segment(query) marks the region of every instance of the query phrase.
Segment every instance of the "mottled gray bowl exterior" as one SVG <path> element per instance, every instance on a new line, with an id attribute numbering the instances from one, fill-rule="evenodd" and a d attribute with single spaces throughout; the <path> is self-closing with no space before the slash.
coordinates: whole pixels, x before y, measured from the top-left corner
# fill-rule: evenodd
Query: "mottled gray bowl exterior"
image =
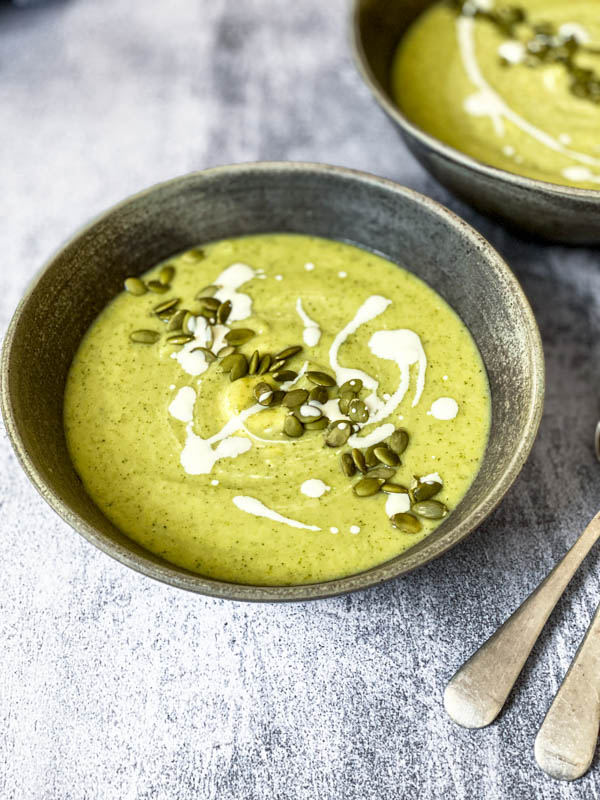
<path id="1" fill-rule="evenodd" d="M 600 191 L 571 188 L 528 178 L 486 165 L 443 143 L 414 125 L 397 106 L 391 95 L 390 73 L 393 56 L 399 41 L 409 25 L 433 0 L 354 0 L 353 28 L 355 57 L 362 76 L 381 106 L 396 124 L 405 142 L 415 157 L 438 181 L 470 204 L 477 210 L 517 228 L 552 241 L 573 244 L 600 244 Z"/>
<path id="2" fill-rule="evenodd" d="M 47 502 L 75 529 L 104 552 L 142 573 L 175 586 L 216 597 L 260 601 L 297 600 L 324 597 L 370 586 L 407 572 L 443 553 L 472 531 L 499 502 L 519 472 L 532 446 L 542 412 L 544 371 L 539 334 L 532 312 L 513 274 L 487 242 L 461 219 L 426 197 L 382 179 L 344 169 L 311 164 L 275 163 L 222 167 L 174 179 L 143 192 L 109 210 L 79 232 L 50 259 L 18 307 L 5 339 L 0 370 L 2 410 L 10 439 L 26 473 Z M 205 578 L 163 561 L 130 540 L 111 523 L 87 496 L 68 456 L 63 427 L 63 395 L 68 368 L 84 333 L 104 306 L 121 290 L 125 276 L 142 273 L 159 261 L 199 243 L 246 234 L 277 231 L 306 233 L 353 242 L 406 266 L 433 286 L 461 316 L 474 336 L 488 371 L 493 407 L 491 434 L 483 465 L 469 492 L 448 519 L 428 538 L 392 561 L 353 576 L 320 584 L 286 587 L 261 587 L 230 584 Z"/>

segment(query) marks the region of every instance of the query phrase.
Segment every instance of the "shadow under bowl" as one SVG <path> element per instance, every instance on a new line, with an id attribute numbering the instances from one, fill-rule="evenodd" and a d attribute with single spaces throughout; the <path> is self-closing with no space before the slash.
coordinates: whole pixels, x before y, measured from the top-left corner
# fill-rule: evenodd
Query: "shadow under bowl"
<path id="1" fill-rule="evenodd" d="M 533 444 L 542 411 L 544 384 L 543 355 L 535 319 L 516 279 L 501 258 L 480 235 L 444 207 L 411 190 L 366 174 L 322 165 L 285 163 L 260 163 L 217 168 L 181 177 L 153 187 L 110 209 L 73 236 L 46 264 L 17 308 L 5 339 L 0 367 L 2 409 L 9 437 L 24 469 L 42 496 L 71 526 L 97 547 L 131 568 L 173 586 L 221 598 L 258 601 L 302 600 L 329 596 L 374 585 L 410 571 L 443 553 L 473 531 L 499 502 L 519 472 Z M 139 546 L 114 526 L 87 495 L 68 455 L 63 426 L 63 396 L 68 369 L 83 335 L 105 305 L 122 289 L 124 277 L 142 273 L 158 262 L 202 242 L 261 232 L 298 232 L 352 242 L 408 268 L 437 290 L 462 318 L 474 336 L 487 370 L 492 396 L 492 420 L 489 441 L 480 472 L 461 503 L 433 534 L 402 555 L 364 572 L 336 580 L 308 585 L 269 587 L 233 584 L 207 578 L 169 563 Z"/>
<path id="2" fill-rule="evenodd" d="M 570 244 L 600 244 L 600 191 L 563 186 L 514 174 L 482 163 L 453 148 L 419 128 L 401 111 L 393 98 L 391 88 L 391 66 L 398 43 L 411 23 L 436 0 L 355 0 L 353 14 L 353 38 L 355 59 L 364 80 L 378 102 L 397 127 L 408 148 L 426 170 L 442 184 L 480 212 L 511 226 L 551 241 Z"/>

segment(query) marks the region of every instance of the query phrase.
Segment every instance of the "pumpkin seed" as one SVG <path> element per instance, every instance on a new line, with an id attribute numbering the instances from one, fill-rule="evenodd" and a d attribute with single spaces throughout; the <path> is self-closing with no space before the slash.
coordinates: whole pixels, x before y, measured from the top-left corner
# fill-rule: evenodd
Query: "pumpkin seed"
<path id="1" fill-rule="evenodd" d="M 160 281 L 156 280 L 150 280 L 146 285 L 149 290 L 155 293 L 162 294 L 166 293 L 170 287 L 163 285 Z"/>
<path id="2" fill-rule="evenodd" d="M 275 361 L 276 360 L 282 359 L 286 360 L 300 352 L 303 348 L 300 346 L 290 346 L 281 351 L 274 356 Z"/>
<path id="3" fill-rule="evenodd" d="M 290 370 L 284 370 L 279 372 L 278 372 L 273 375 L 274 380 L 280 383 L 295 380 L 297 376 L 297 372 Z"/>
<path id="4" fill-rule="evenodd" d="M 397 466 L 400 462 L 399 457 L 384 444 L 380 444 L 374 448 L 374 454 L 379 460 L 381 462 L 388 466 Z"/>
<path id="5" fill-rule="evenodd" d="M 238 328 L 229 331 L 224 337 L 228 344 L 237 346 L 245 343 L 251 339 L 255 334 L 253 330 L 246 328 Z"/>
<path id="6" fill-rule="evenodd" d="M 363 478 L 355 484 L 354 483 L 353 489 L 356 495 L 360 497 L 366 497 L 374 495 L 380 491 L 382 486 L 385 481 L 382 479 L 367 477 L 368 478 Z"/>
<path id="7" fill-rule="evenodd" d="M 379 459 L 375 454 L 375 448 L 380 446 L 376 444 L 371 446 L 367 448 L 364 454 L 367 467 L 372 468 L 376 466 L 380 463 Z"/>
<path id="8" fill-rule="evenodd" d="M 428 482 L 424 482 L 417 478 L 416 484 L 411 489 L 411 496 L 414 503 L 425 501 L 430 499 L 442 489 L 442 484 L 436 481 Z"/>
<path id="9" fill-rule="evenodd" d="M 143 281 L 139 278 L 135 277 L 130 277 L 124 280 L 124 287 L 126 291 L 133 295 L 137 296 L 141 296 L 147 292 L 147 288 Z"/>
<path id="10" fill-rule="evenodd" d="M 358 379 L 351 379 L 343 384 L 342 385 L 339 390 L 340 394 L 347 393 L 354 394 L 352 395 L 358 394 L 362 388 L 363 384 L 362 380 Z"/>
<path id="11" fill-rule="evenodd" d="M 220 324 L 225 324 L 225 323 L 229 317 L 232 310 L 232 302 L 229 300 L 227 300 L 219 305 L 217 312 L 217 319 Z"/>
<path id="12" fill-rule="evenodd" d="M 312 405 L 304 404 L 295 410 L 295 414 L 302 423 L 313 422 L 319 420 L 323 416 L 321 410 Z"/>
<path id="13" fill-rule="evenodd" d="M 403 493 L 408 494 L 408 489 L 401 485 L 388 481 L 386 481 L 382 486 L 382 491 L 389 494 L 396 494 Z"/>
<path id="14" fill-rule="evenodd" d="M 259 404 L 262 405 L 267 406 L 271 404 L 273 400 L 273 390 L 269 383 L 263 381 L 256 385 L 253 392 L 254 396 Z"/>
<path id="15" fill-rule="evenodd" d="M 205 258 L 205 254 L 203 250 L 199 248 L 193 248 L 183 253 L 182 258 L 186 261 L 196 261 L 201 260 Z"/>
<path id="16" fill-rule="evenodd" d="M 233 382 L 247 375 L 248 371 L 248 361 L 244 355 L 239 353 L 232 356 L 235 360 L 230 370 L 230 380 Z"/>
<path id="17" fill-rule="evenodd" d="M 329 423 L 329 419 L 326 417 L 322 417 L 313 421 L 305 422 L 304 426 L 306 430 L 323 430 L 327 427 Z"/>
<path id="18" fill-rule="evenodd" d="M 161 268 L 159 274 L 159 281 L 164 285 L 168 286 L 171 282 L 175 274 L 175 267 L 168 265 Z"/>
<path id="19" fill-rule="evenodd" d="M 405 429 L 399 428 L 391 435 L 388 441 L 388 445 L 391 450 L 398 455 L 401 455 L 405 450 L 408 445 L 409 439 L 408 433 Z"/>
<path id="20" fill-rule="evenodd" d="M 403 532 L 412 534 L 417 533 L 421 530 L 421 523 L 416 517 L 409 513 L 397 513 L 390 518 L 393 526 Z"/>
<path id="21" fill-rule="evenodd" d="M 350 401 L 348 409 L 348 414 L 353 421 L 361 423 L 365 423 L 369 418 L 369 412 L 365 404 L 362 400 L 355 398 Z"/>
<path id="22" fill-rule="evenodd" d="M 174 310 L 180 301 L 179 298 L 174 298 L 165 301 L 154 307 L 154 313 L 159 315 L 172 309 Z"/>
<path id="23" fill-rule="evenodd" d="M 215 285 L 208 285 L 199 291 L 195 296 L 195 300 L 201 300 L 205 298 L 211 297 L 218 291 L 218 287 Z"/>
<path id="24" fill-rule="evenodd" d="M 203 308 L 199 311 L 199 315 L 203 317 L 211 324 L 216 324 L 216 318 L 213 310 L 207 308 Z"/>
<path id="25" fill-rule="evenodd" d="M 230 345 L 226 345 L 220 349 L 217 353 L 217 358 L 225 358 L 235 353 L 236 352 L 236 348 Z"/>
<path id="26" fill-rule="evenodd" d="M 195 331 L 195 324 L 196 316 L 189 311 L 187 311 L 184 316 L 181 327 L 183 332 L 191 334 Z"/>
<path id="27" fill-rule="evenodd" d="M 168 310 L 157 315 L 157 316 L 162 322 L 166 323 L 170 321 L 175 312 L 175 309 L 170 309 Z"/>
<path id="28" fill-rule="evenodd" d="M 208 364 L 212 363 L 216 361 L 216 357 L 212 351 L 205 347 L 198 346 L 194 348 L 189 352 L 195 353 L 193 352 L 201 351 L 204 355 Z"/>
<path id="29" fill-rule="evenodd" d="M 309 400 L 315 401 L 324 404 L 328 401 L 329 397 L 328 392 L 326 387 L 320 386 L 316 386 L 309 392 Z"/>
<path id="30" fill-rule="evenodd" d="M 297 389 L 287 392 L 282 402 L 283 405 L 289 408 L 295 408 L 304 404 L 308 398 L 308 391 L 303 389 Z"/>
<path id="31" fill-rule="evenodd" d="M 272 362 L 269 368 L 269 372 L 274 373 L 279 372 L 285 365 L 285 360 L 283 359 L 277 359 Z"/>
<path id="32" fill-rule="evenodd" d="M 281 405 L 284 398 L 286 394 L 283 390 L 273 390 L 273 397 L 271 405 L 273 406 L 277 406 Z"/>
<path id="33" fill-rule="evenodd" d="M 261 359 L 258 367 L 257 374 L 261 375 L 266 373 L 269 369 L 272 360 L 270 354 L 265 354 Z"/>
<path id="34" fill-rule="evenodd" d="M 354 460 L 352 456 L 348 453 L 344 453 L 340 458 L 341 467 L 342 471 L 347 477 L 351 477 L 355 474 L 356 470 L 356 465 Z"/>
<path id="35" fill-rule="evenodd" d="M 353 396 L 348 396 L 347 394 L 340 397 L 338 401 L 338 407 L 341 414 L 347 415 L 349 410 L 350 403 Z"/>
<path id="36" fill-rule="evenodd" d="M 375 477 L 382 478 L 386 480 L 390 480 L 396 474 L 396 469 L 381 465 L 369 470 L 369 476 Z"/>
<path id="37" fill-rule="evenodd" d="M 175 334 L 167 337 L 167 343 L 174 345 L 182 345 L 187 343 L 193 340 L 195 338 L 191 335 L 187 334 L 180 333 L 182 334 Z"/>
<path id="38" fill-rule="evenodd" d="M 361 473 L 366 474 L 368 470 L 363 453 L 360 449 L 354 448 L 351 452 L 351 457 L 354 462 L 356 467 Z"/>
<path id="39" fill-rule="evenodd" d="M 333 422 L 327 435 L 325 438 L 325 444 L 330 447 L 340 447 L 345 445 L 351 433 L 351 426 L 346 420 L 338 420 Z"/>
<path id="40" fill-rule="evenodd" d="M 167 331 L 171 332 L 181 330 L 182 326 L 183 320 L 187 312 L 186 309 L 180 309 L 173 314 L 170 318 L 169 323 L 167 327 Z"/>
<path id="41" fill-rule="evenodd" d="M 255 350 L 251 357 L 249 361 L 248 373 L 253 376 L 257 371 L 258 366 L 260 357 L 259 356 L 259 351 Z"/>
<path id="42" fill-rule="evenodd" d="M 220 307 L 221 303 L 217 298 L 211 297 L 204 297 L 200 299 L 203 307 L 209 309 L 214 312 Z"/>
<path id="43" fill-rule="evenodd" d="M 155 331 L 145 329 L 133 331 L 130 335 L 130 339 L 134 342 L 138 343 L 151 344 L 155 343 L 160 338 L 160 334 Z"/>
<path id="44" fill-rule="evenodd" d="M 335 386 L 336 383 L 334 378 L 323 372 L 317 371 L 308 371 L 305 376 L 314 384 L 321 386 L 330 387 Z"/>
<path id="45" fill-rule="evenodd" d="M 435 500 L 427 500 L 412 504 L 411 510 L 418 515 L 425 518 L 435 520 L 441 519 L 447 515 L 448 511 L 447 507 L 442 503 Z"/>
<path id="46" fill-rule="evenodd" d="M 237 361 L 238 353 L 230 353 L 222 359 L 221 363 L 221 367 L 224 372 L 230 372 L 233 366 Z"/>
<path id="47" fill-rule="evenodd" d="M 304 432 L 304 428 L 302 424 L 293 414 L 289 414 L 286 418 L 284 422 L 283 431 L 288 437 L 296 438 L 301 436 Z"/>

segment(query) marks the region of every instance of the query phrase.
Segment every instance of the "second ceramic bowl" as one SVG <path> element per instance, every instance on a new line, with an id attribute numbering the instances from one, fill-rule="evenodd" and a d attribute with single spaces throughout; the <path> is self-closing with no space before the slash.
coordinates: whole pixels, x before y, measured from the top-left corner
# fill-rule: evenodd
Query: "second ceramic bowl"
<path id="1" fill-rule="evenodd" d="M 364 588 L 415 569 L 449 549 L 477 527 L 501 499 L 517 475 L 532 446 L 542 411 L 544 377 L 543 358 L 537 327 L 530 308 L 513 274 L 489 244 L 463 221 L 433 201 L 406 188 L 366 174 L 320 165 L 281 163 L 224 167 L 184 176 L 148 189 L 111 209 L 77 233 L 49 261 L 17 309 L 5 339 L 0 370 L 2 408 L 9 436 L 27 475 L 50 505 L 71 525 L 96 546 L 128 566 L 174 586 L 222 598 L 269 601 L 311 599 Z M 63 396 L 67 373 L 82 336 L 102 308 L 122 289 L 124 277 L 141 273 L 165 258 L 203 242 L 240 235 L 274 231 L 304 233 L 354 242 L 410 269 L 436 289 L 460 315 L 474 336 L 488 373 L 492 399 L 491 431 L 482 467 L 464 499 L 432 535 L 394 559 L 356 575 L 312 585 L 269 587 L 232 584 L 206 578 L 169 563 L 139 546 L 116 528 L 89 498 L 69 459 L 63 427 Z"/>
<path id="2" fill-rule="evenodd" d="M 575 244 L 600 244 L 600 191 L 571 188 L 528 178 L 486 165 L 443 143 L 414 125 L 401 111 L 392 98 L 390 87 L 390 73 L 393 56 L 399 41 L 410 24 L 433 0 L 355 0 L 353 20 L 355 58 L 363 77 L 378 102 L 397 126 L 408 147 L 421 164 L 442 184 L 468 202 L 477 210 L 533 234 L 553 241 Z"/>

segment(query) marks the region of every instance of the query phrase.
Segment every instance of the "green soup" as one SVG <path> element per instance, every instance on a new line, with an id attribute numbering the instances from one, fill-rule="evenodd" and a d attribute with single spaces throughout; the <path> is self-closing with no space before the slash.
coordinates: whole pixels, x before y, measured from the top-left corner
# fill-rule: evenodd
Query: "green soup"
<path id="1" fill-rule="evenodd" d="M 414 123 L 440 140 L 484 163 L 518 174 L 554 183 L 600 190 L 600 18 L 598 0 L 523 0 L 518 5 L 525 10 L 529 24 L 518 24 L 510 36 L 486 18 L 460 16 L 445 2 L 437 2 L 416 19 L 401 41 L 392 66 L 392 89 L 398 105 Z M 549 35 L 536 38 L 534 26 L 548 26 Z M 570 69 L 559 59 L 567 57 L 571 46 L 575 48 Z M 494 2 L 478 4 L 494 10 Z M 529 51 L 542 47 L 540 57 Z M 543 51 L 550 44 L 553 50 Z"/>
<path id="2" fill-rule="evenodd" d="M 83 339 L 68 376 L 65 398 L 65 431 L 73 462 L 95 504 L 128 536 L 172 563 L 220 580 L 260 585 L 289 585 L 333 579 L 361 571 L 392 558 L 428 535 L 440 521 L 414 512 L 408 490 L 418 477 L 417 494 L 435 492 L 434 505 L 416 510 L 438 515 L 457 506 L 480 466 L 488 435 L 490 400 L 484 365 L 468 330 L 449 306 L 428 286 L 405 269 L 352 245 L 302 235 L 266 234 L 221 241 L 173 258 L 142 277 L 160 291 L 159 277 L 170 284 L 167 293 L 120 294 L 101 313 Z M 362 473 L 350 474 L 353 448 L 375 465 L 356 494 Z M 244 341 L 230 358 L 218 355 L 233 337 Z M 295 347 L 274 371 L 264 372 L 273 356 Z M 391 465 L 386 467 L 373 452 L 373 446 L 386 441 L 394 447 L 380 452 Z M 178 305 L 161 311 L 173 299 Z"/>

